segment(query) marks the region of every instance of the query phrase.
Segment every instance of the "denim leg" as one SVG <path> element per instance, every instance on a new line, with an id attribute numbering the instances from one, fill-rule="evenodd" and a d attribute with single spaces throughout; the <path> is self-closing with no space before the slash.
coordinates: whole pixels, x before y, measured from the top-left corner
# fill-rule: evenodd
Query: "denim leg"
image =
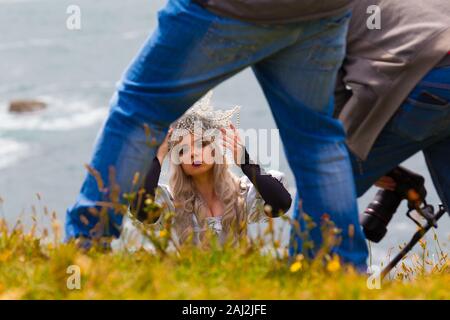
<path id="1" fill-rule="evenodd" d="M 103 180 L 103 187 L 92 174 L 87 175 L 75 204 L 67 210 L 66 225 L 66 239 L 77 237 L 119 236 L 122 222 L 122 215 L 109 209 L 106 221 L 99 218 L 91 208 L 100 209 L 99 201 L 110 201 L 114 195 L 119 202 L 124 202 L 120 195 L 125 192 L 136 191 L 139 184 L 132 184 L 134 173 L 140 173 L 141 181 L 156 150 L 166 133 L 169 125 L 178 118 L 207 91 L 244 68 L 292 44 L 299 27 L 295 25 L 273 27 L 256 25 L 218 16 L 187 0 L 170 0 L 165 8 L 158 13 L 158 27 L 145 43 L 124 74 L 110 103 L 110 112 L 96 140 L 90 166 L 96 170 Z M 144 129 L 146 124 L 149 130 Z"/>
<path id="2" fill-rule="evenodd" d="M 432 124 L 438 130 L 443 129 L 438 137 L 436 142 L 431 144 L 423 150 L 426 162 L 435 186 L 441 200 L 449 212 L 450 204 L 450 66 L 433 70 L 421 83 L 421 88 L 437 96 L 443 101 L 448 102 L 446 106 L 440 104 L 439 113 L 440 122 Z"/>
<path id="3" fill-rule="evenodd" d="M 378 179 L 418 152 L 423 151 L 435 187 L 443 203 L 449 208 L 450 198 L 450 87 L 450 68 L 433 69 L 414 89 L 378 137 L 367 158 L 363 161 L 351 156 L 358 197 L 363 195 Z M 442 101 L 438 103 L 423 93 L 430 93 Z"/>
<path id="4" fill-rule="evenodd" d="M 440 198 L 443 203 L 446 207 L 449 212 L 450 204 L 450 136 L 441 141 L 430 146 L 423 151 L 428 168 L 434 184 Z"/>
<path id="5" fill-rule="evenodd" d="M 318 226 L 309 231 L 309 238 L 314 242 L 314 248 L 307 252 L 315 255 L 323 242 L 320 227 L 322 216 L 328 214 L 337 227 L 342 230 L 342 242 L 332 250 L 341 256 L 344 260 L 362 268 L 366 266 L 367 249 L 364 237 L 359 227 L 356 197 L 348 152 L 345 146 L 345 134 L 341 123 L 332 117 L 334 105 L 333 94 L 337 72 L 345 55 L 345 40 L 350 13 L 340 16 L 308 23 L 304 25 L 295 44 L 254 66 L 254 71 L 269 102 L 283 142 L 286 155 L 295 177 L 299 195 L 296 200 L 294 217 L 304 228 L 303 212 L 311 217 Z M 293 227 L 290 246 L 290 255 L 297 254 L 301 249 L 304 242 Z M 350 224 L 354 226 L 355 232 L 353 237 L 348 237 Z"/>

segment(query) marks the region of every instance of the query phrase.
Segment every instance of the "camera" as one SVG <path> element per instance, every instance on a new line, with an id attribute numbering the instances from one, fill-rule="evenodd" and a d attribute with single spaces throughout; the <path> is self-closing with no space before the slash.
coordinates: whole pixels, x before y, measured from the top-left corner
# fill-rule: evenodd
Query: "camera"
<path id="1" fill-rule="evenodd" d="M 363 228 L 363 231 L 367 239 L 377 243 L 384 237 L 387 231 L 387 226 L 403 200 L 408 200 L 409 211 L 416 210 L 420 210 L 421 204 L 426 204 L 425 200 L 427 193 L 425 186 L 425 181 L 424 177 L 405 168 L 398 166 L 386 175 L 390 177 L 396 182 L 396 186 L 395 191 L 380 189 L 377 193 L 374 199 L 360 216 L 360 222 Z"/>

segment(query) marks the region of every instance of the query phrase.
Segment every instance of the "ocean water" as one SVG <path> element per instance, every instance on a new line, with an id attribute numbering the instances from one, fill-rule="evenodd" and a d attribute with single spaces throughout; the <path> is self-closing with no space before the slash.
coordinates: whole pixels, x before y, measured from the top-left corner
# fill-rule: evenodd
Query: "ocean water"
<path id="1" fill-rule="evenodd" d="M 0 196 L 3 200 L 0 212 L 11 224 L 20 218 L 29 224 L 33 205 L 40 212 L 45 205 L 63 221 L 66 208 L 72 204 L 81 185 L 85 173 L 84 164 L 89 162 L 92 146 L 98 130 L 107 113 L 109 100 L 122 73 L 145 39 L 156 26 L 156 12 L 164 6 L 165 0 L 78 0 L 74 1 L 58 0 L 0 0 Z M 213 101 L 219 107 L 242 105 L 240 127 L 247 128 L 276 129 L 265 98 L 252 73 L 247 70 L 217 87 Z M 403 214 L 407 207 L 402 207 L 389 226 L 389 233 L 381 243 L 372 246 L 374 261 L 378 262 L 387 257 L 389 249 L 397 250 L 398 245 L 408 240 L 416 227 Z M 35 98 L 48 103 L 46 111 L 24 115 L 8 114 L 7 109 L 10 99 Z M 422 156 L 419 154 L 408 160 L 405 165 L 426 175 L 429 194 L 429 202 L 437 204 L 439 200 L 429 178 Z M 81 30 L 67 30 L 66 23 L 68 5 L 77 4 L 81 10 Z M 437 232 L 442 243 L 448 242 L 450 230 L 449 218 L 444 217 Z M 279 169 L 287 173 L 291 193 L 295 192 L 293 178 L 285 159 L 282 154 Z M 361 210 L 369 203 L 376 190 L 372 188 L 359 202 Z"/>

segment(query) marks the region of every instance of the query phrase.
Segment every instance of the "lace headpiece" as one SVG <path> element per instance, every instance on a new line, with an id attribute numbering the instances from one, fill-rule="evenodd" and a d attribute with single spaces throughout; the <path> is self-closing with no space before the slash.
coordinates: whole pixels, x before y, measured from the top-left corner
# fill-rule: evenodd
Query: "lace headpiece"
<path id="1" fill-rule="evenodd" d="M 236 113 L 237 117 L 237 128 L 239 125 L 239 115 L 240 107 L 236 106 L 228 110 L 215 110 L 211 103 L 211 99 L 214 91 L 210 91 L 195 104 L 178 120 L 177 120 L 173 126 L 175 136 L 181 136 L 187 131 L 194 134 L 194 130 L 200 129 L 203 134 L 211 133 L 212 129 L 228 128 L 232 122 L 232 118 Z M 169 141 L 169 148 L 172 148 L 175 141 Z"/>

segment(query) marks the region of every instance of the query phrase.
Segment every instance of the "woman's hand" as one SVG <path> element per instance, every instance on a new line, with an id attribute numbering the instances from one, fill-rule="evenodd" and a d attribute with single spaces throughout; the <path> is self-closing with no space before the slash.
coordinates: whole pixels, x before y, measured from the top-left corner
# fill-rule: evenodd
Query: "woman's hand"
<path id="1" fill-rule="evenodd" d="M 236 164 L 239 166 L 244 162 L 243 152 L 244 154 L 244 147 L 242 143 L 238 132 L 234 125 L 230 124 L 229 128 L 221 128 L 224 146 L 224 147 L 228 149 L 232 152 L 233 158 Z"/>
<path id="2" fill-rule="evenodd" d="M 394 179 L 388 176 L 382 176 L 375 184 L 375 186 L 386 190 L 395 191 L 396 185 L 396 183 Z"/>
<path id="3" fill-rule="evenodd" d="M 161 166 L 165 157 L 168 153 L 169 151 L 168 142 L 173 132 L 173 128 L 170 128 L 163 142 L 159 148 L 158 148 L 156 156 L 161 164 Z"/>

